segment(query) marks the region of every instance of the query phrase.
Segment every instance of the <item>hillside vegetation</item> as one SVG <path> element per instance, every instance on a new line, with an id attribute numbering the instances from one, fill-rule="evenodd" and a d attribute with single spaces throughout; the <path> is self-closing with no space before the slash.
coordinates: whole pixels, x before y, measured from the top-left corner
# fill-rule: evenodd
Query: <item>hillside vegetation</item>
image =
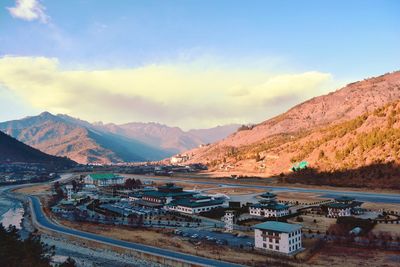
<path id="1" fill-rule="evenodd" d="M 400 103 L 400 95 L 397 100 L 391 101 L 373 109 L 368 109 L 350 119 L 343 120 L 343 115 L 338 116 L 337 121 L 321 124 L 317 123 L 312 127 L 300 127 L 296 130 L 272 134 L 247 144 L 239 144 L 224 142 L 217 143 L 201 150 L 192 151 L 192 160 L 207 163 L 211 170 L 216 171 L 235 172 L 263 176 L 290 175 L 293 164 L 306 160 L 313 172 L 308 171 L 309 179 L 292 180 L 296 177 L 305 176 L 298 173 L 291 174 L 290 182 L 305 182 L 310 183 L 317 178 L 316 173 L 324 173 L 323 177 L 330 177 L 330 185 L 352 185 L 357 184 L 364 186 L 393 187 L 395 183 L 400 181 L 395 171 L 400 164 Z M 382 99 L 386 93 L 397 94 L 400 90 L 400 86 L 391 79 L 390 87 L 385 90 L 381 89 Z M 262 124 L 265 125 L 275 125 L 286 120 L 288 114 L 286 113 Z M 370 88 L 363 85 L 358 99 L 351 100 L 356 103 L 363 102 L 362 97 L 365 93 L 370 98 Z M 254 130 L 261 126 L 248 130 L 245 129 L 235 134 L 243 134 L 249 138 Z M 365 173 L 358 178 L 346 181 L 348 175 L 354 176 L 358 173 Z M 336 172 L 341 179 L 334 182 L 332 178 Z M 367 182 L 367 176 L 371 179 L 380 179 L 379 182 Z M 375 83 L 367 80 L 368 84 L 374 88 Z M 359 84 L 351 84 L 350 87 L 360 88 Z M 397 81 L 400 81 L 400 76 L 396 73 Z M 371 171 L 379 167 L 381 171 L 373 171 Z M 332 94 L 343 93 L 340 90 Z M 298 121 L 301 125 L 302 118 Z M 382 77 L 378 80 L 382 83 Z M 341 110 L 336 114 L 342 114 Z M 348 90 L 347 87 L 341 90 Z M 236 138 L 234 135 L 229 138 Z"/>

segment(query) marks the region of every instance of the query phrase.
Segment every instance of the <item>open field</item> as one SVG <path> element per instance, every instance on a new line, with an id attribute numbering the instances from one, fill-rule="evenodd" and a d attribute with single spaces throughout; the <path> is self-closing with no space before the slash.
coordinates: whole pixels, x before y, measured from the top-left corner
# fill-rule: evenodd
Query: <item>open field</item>
<path id="1" fill-rule="evenodd" d="M 340 267 L 371 266 L 384 266 L 388 267 L 395 266 L 399 266 L 400 258 L 400 252 L 392 251 L 387 251 L 372 249 L 357 248 L 345 247 L 329 243 L 312 257 L 308 262 L 311 266 L 336 266 Z"/>
<path id="2" fill-rule="evenodd" d="M 311 193 L 293 192 L 280 192 L 282 193 L 277 193 L 277 196 L 278 200 L 285 201 L 298 201 L 302 203 L 310 203 L 318 201 L 326 200 L 329 198 L 324 198 L 319 196 L 321 195 L 315 193 Z"/>
<path id="3" fill-rule="evenodd" d="M 377 203 L 365 202 L 362 206 L 362 208 L 374 210 L 383 210 L 381 209 L 387 210 L 400 212 L 400 204 L 379 203 Z"/>
<path id="4" fill-rule="evenodd" d="M 183 240 L 183 238 L 173 235 L 170 230 L 155 230 L 139 229 L 101 225 L 96 225 L 88 223 L 77 223 L 66 221 L 60 221 L 63 225 L 80 230 L 94 233 L 131 242 L 136 242 L 158 247 L 164 248 L 196 255 L 238 263 L 246 264 L 253 263 L 265 263 L 265 256 L 240 250 L 236 250 L 226 247 L 223 248 L 223 253 L 221 253 L 221 247 L 217 246 L 218 245 L 193 243 Z"/>
<path id="5" fill-rule="evenodd" d="M 46 184 L 45 185 L 41 184 L 42 185 L 34 185 L 29 187 L 25 187 L 15 190 L 16 193 L 20 193 L 28 195 L 36 195 L 45 193 L 50 191 L 51 187 L 50 185 Z"/>
<path id="6" fill-rule="evenodd" d="M 389 224 L 382 223 L 380 223 L 376 225 L 375 226 L 372 231 L 372 232 L 376 234 L 384 232 L 388 232 L 392 235 L 400 235 L 400 224 L 393 224 L 387 223 Z"/>
<path id="7" fill-rule="evenodd" d="M 303 232 L 308 232 L 308 230 L 312 230 L 314 232 L 318 231 L 322 233 L 325 233 L 331 225 L 336 223 L 336 219 L 334 218 L 327 218 L 323 216 L 313 215 L 303 215 L 299 216 L 302 217 L 304 221 L 299 223 L 302 224 L 303 228 Z M 288 223 L 298 223 L 300 222 L 296 222 L 296 218 L 290 218 L 292 219 L 288 219 Z M 316 222 L 313 221 L 315 220 Z"/>
<path id="8" fill-rule="evenodd" d="M 222 188 L 211 189 L 206 191 L 206 193 L 210 194 L 214 194 L 218 193 L 230 195 L 240 195 L 255 194 L 259 193 L 260 194 L 264 192 L 265 192 L 265 190 L 259 189 L 240 188 L 226 188 L 220 187 Z"/>

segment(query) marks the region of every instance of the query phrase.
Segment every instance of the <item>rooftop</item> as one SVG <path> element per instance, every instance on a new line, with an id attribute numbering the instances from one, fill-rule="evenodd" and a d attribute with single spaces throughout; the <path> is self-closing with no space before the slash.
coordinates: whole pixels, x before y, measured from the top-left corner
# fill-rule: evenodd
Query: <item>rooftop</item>
<path id="1" fill-rule="evenodd" d="M 257 203 L 252 205 L 251 206 L 251 207 L 256 208 L 260 208 L 276 210 L 282 210 L 287 209 L 290 207 L 284 204 L 276 203 L 271 203 L 265 204 L 261 203 Z"/>
<path id="2" fill-rule="evenodd" d="M 177 192 L 167 192 L 157 191 L 153 190 L 155 191 L 145 191 L 143 192 L 143 196 L 154 197 L 160 197 L 158 198 L 165 197 L 181 197 L 185 196 L 189 197 L 193 196 L 194 192 L 183 191 Z"/>
<path id="3" fill-rule="evenodd" d="M 219 200 L 213 200 L 202 202 L 198 202 L 192 201 L 189 199 L 177 199 L 179 200 L 175 200 L 168 204 L 170 206 L 181 206 L 194 208 L 199 207 L 211 206 L 224 204 L 223 203 L 223 201 Z"/>
<path id="4" fill-rule="evenodd" d="M 120 176 L 110 173 L 98 173 L 96 174 L 89 174 L 90 177 L 94 180 L 99 180 L 114 179 L 121 178 Z"/>
<path id="5" fill-rule="evenodd" d="M 262 194 L 261 193 L 260 197 L 265 198 L 272 198 L 276 197 L 276 194 L 270 192 L 266 192 Z"/>
<path id="6" fill-rule="evenodd" d="M 261 223 L 254 226 L 255 229 L 267 230 L 284 233 L 290 233 L 298 230 L 302 228 L 302 226 L 298 224 L 291 224 L 280 222 L 270 221 L 266 221 L 268 222 Z"/>
<path id="7" fill-rule="evenodd" d="M 339 202 L 348 202 L 356 200 L 352 197 L 346 196 L 341 196 L 334 199 Z"/>

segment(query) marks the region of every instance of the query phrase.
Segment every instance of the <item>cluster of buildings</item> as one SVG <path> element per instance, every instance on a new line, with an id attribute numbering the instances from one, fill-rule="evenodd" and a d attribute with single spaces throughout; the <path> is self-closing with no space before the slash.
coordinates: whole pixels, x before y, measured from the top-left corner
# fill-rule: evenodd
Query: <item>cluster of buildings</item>
<path id="1" fill-rule="evenodd" d="M 32 182 L 40 182 L 45 181 L 56 178 L 57 175 L 54 169 L 48 169 L 45 165 L 41 164 L 27 163 L 0 163 L 0 184 L 18 184 Z"/>
<path id="2" fill-rule="evenodd" d="M 78 192 L 74 191 L 72 185 L 65 186 L 67 200 L 63 199 L 59 204 L 53 207 L 53 211 L 71 215 L 75 212 L 72 203 L 80 202 L 88 198 L 97 200 L 99 210 L 104 210 L 121 215 L 122 220 L 128 220 L 134 213 L 142 218 L 155 211 L 164 213 L 173 212 L 190 215 L 198 214 L 222 207 L 227 207 L 225 199 L 213 196 L 202 195 L 194 191 L 188 191 L 173 183 L 168 183 L 155 187 L 142 186 L 141 188 L 128 190 L 122 188 L 123 194 L 106 196 L 105 192 L 116 185 L 123 185 L 125 181 L 124 177 L 111 173 L 99 173 L 86 175 L 83 180 L 84 184 Z M 267 221 L 253 226 L 254 230 L 254 244 L 255 248 L 266 251 L 282 253 L 292 255 L 302 250 L 302 226 L 298 224 L 291 224 L 277 221 L 276 219 L 290 215 L 290 205 L 277 202 L 277 195 L 271 192 L 266 192 L 258 196 L 259 202 L 248 206 L 248 214 L 253 217 L 267 219 Z M 355 201 L 354 198 L 342 196 L 329 203 L 322 204 L 321 208 L 325 210 L 326 216 L 334 218 L 344 216 L 358 215 L 363 211 L 360 206 L 362 202 Z M 226 232 L 232 232 L 236 219 L 234 210 L 226 210 L 224 218 Z M 94 211 L 89 209 L 84 211 L 89 213 Z"/>
<path id="3" fill-rule="evenodd" d="M 334 202 L 330 203 L 324 205 L 324 209 L 325 207 L 327 211 L 327 217 L 334 218 L 342 217 L 346 216 L 359 215 L 363 213 L 364 209 L 360 208 L 363 203 L 364 202 L 355 201 L 355 199 L 351 197 L 346 196 L 342 196 L 334 199 Z"/>
<path id="4" fill-rule="evenodd" d="M 184 191 L 183 188 L 172 183 L 167 183 L 167 184 L 160 186 L 153 190 L 144 190 L 137 194 L 135 204 L 146 206 L 157 206 L 166 210 L 173 211 L 177 211 L 182 213 L 191 214 L 197 214 L 202 212 L 209 211 L 215 208 L 221 207 L 224 205 L 224 201 L 221 199 L 217 199 L 209 196 L 201 195 L 195 192 L 191 191 Z"/>
<path id="5" fill-rule="evenodd" d="M 276 200 L 276 195 L 270 192 L 263 193 L 265 194 L 260 195 L 261 199 L 258 203 L 250 205 L 249 210 L 250 215 L 269 218 L 270 217 L 281 217 L 289 215 L 289 206 L 285 204 L 278 203 Z"/>

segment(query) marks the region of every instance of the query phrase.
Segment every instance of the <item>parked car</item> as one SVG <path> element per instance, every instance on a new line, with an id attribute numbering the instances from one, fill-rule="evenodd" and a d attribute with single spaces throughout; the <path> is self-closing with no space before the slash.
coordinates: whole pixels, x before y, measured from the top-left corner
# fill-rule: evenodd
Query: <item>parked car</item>
<path id="1" fill-rule="evenodd" d="M 221 245 L 227 245 L 228 244 L 227 240 L 223 239 L 218 239 L 216 242 L 216 244 Z"/>
<path id="2" fill-rule="evenodd" d="M 177 229 L 174 231 L 176 235 L 181 235 L 182 233 L 182 231 Z"/>
<path id="3" fill-rule="evenodd" d="M 198 234 L 194 234 L 190 237 L 196 239 L 200 236 Z"/>

